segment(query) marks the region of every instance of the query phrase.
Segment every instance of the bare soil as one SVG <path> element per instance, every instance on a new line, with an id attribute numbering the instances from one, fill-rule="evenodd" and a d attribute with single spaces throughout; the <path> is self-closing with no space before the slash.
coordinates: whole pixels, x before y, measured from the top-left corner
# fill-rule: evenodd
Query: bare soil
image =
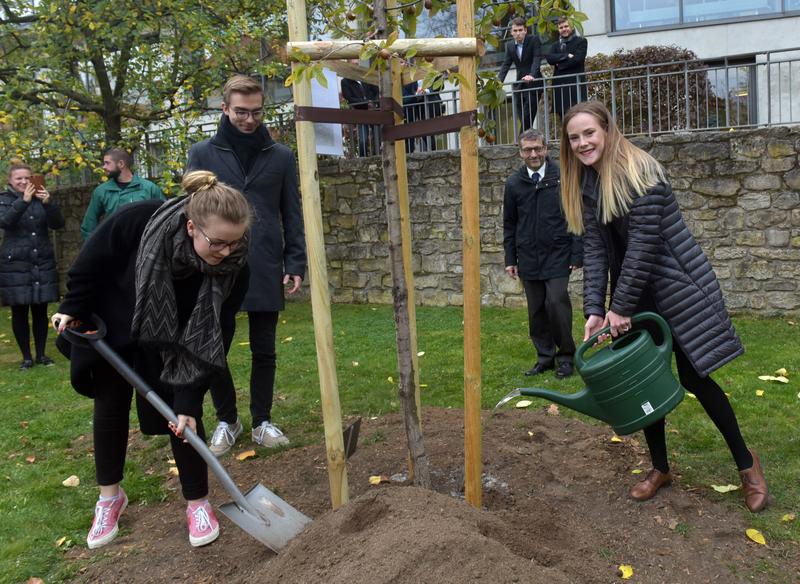
<path id="1" fill-rule="evenodd" d="M 182 498 L 174 492 L 165 503 L 139 507 L 134 499 L 121 520 L 121 534 L 111 545 L 92 552 L 81 546 L 70 551 L 70 559 L 82 565 L 75 582 L 155 582 L 176 581 L 240 583 L 260 582 L 348 584 L 417 583 L 605 583 L 622 581 L 617 572 L 620 563 L 634 566 L 632 582 L 675 583 L 800 582 L 800 552 L 794 544 L 761 546 L 745 538 L 749 515 L 742 507 L 710 501 L 702 489 L 686 489 L 679 479 L 650 502 L 638 503 L 626 497 L 638 469 L 648 470 L 646 451 L 633 439 L 612 443 L 610 430 L 541 411 L 510 410 L 484 416 L 483 444 L 484 484 L 482 509 L 474 508 L 463 501 L 463 411 L 455 409 L 425 409 L 424 421 L 425 441 L 435 483 L 433 492 L 409 486 L 406 476 L 405 432 L 399 414 L 363 421 L 358 449 L 348 462 L 350 502 L 336 511 L 331 510 L 325 450 L 322 444 L 240 462 L 231 456 L 223 459 L 233 478 L 244 490 L 259 481 L 315 520 L 277 556 L 219 515 L 222 535 L 212 545 L 195 549 L 188 544 Z M 229 498 L 212 477 L 212 501 L 222 503 Z M 376 474 L 393 478 L 375 487 L 368 478 Z M 251 447 L 244 441 L 236 453 Z"/>

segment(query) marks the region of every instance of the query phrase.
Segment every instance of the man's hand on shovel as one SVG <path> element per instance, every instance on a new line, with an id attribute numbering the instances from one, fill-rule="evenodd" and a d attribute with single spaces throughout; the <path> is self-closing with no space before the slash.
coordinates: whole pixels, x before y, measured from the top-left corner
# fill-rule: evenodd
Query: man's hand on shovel
<path id="1" fill-rule="evenodd" d="M 168 423 L 169 428 L 178 438 L 182 438 L 184 430 L 188 424 L 191 430 L 196 433 L 197 431 L 196 422 L 195 417 L 177 414 L 178 422 L 176 426 L 173 421 Z M 184 440 L 184 444 L 189 441 Z"/>

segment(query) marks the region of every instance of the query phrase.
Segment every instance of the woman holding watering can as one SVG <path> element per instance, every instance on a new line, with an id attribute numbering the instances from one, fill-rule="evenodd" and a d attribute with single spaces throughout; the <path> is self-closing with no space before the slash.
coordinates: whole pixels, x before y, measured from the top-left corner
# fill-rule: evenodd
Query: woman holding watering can
<path id="1" fill-rule="evenodd" d="M 208 468 L 198 453 L 180 438 L 187 425 L 205 440 L 201 417 L 203 396 L 211 378 L 226 371 L 226 350 L 232 340 L 235 315 L 247 289 L 249 272 L 246 267 L 247 235 L 251 220 L 250 205 L 240 192 L 218 181 L 211 172 L 199 171 L 186 174 L 181 185 L 186 195 L 163 202 L 147 201 L 127 205 L 103 222 L 86 243 L 68 273 L 68 293 L 51 322 L 60 333 L 84 320 L 87 324 L 95 313 L 108 325 L 106 340 L 178 414 L 178 425 L 168 424 L 149 403 L 137 395 L 137 409 L 142 431 L 147 434 L 169 434 L 187 509 L 190 545 L 199 546 L 213 542 L 220 532 L 217 520 L 208 499 Z M 93 426 L 96 473 L 100 491 L 93 524 L 86 540 L 90 549 L 106 545 L 118 534 L 118 518 L 129 502 L 121 486 L 126 452 L 132 388 L 110 365 L 88 348 L 71 347 L 72 383 L 78 391 L 94 398 Z"/>
<path id="2" fill-rule="evenodd" d="M 561 152 L 562 200 L 570 233 L 584 236 L 584 311 L 587 318 L 584 341 L 606 326 L 613 337 L 630 330 L 632 314 L 648 310 L 661 314 L 671 328 L 680 383 L 694 394 L 723 436 L 735 460 L 743 484 L 746 506 L 754 513 L 766 508 L 769 493 L 757 454 L 747 448 L 728 398 L 709 374 L 744 352 L 725 308 L 722 294 L 710 263 L 687 228 L 662 166 L 652 156 L 630 143 L 619 131 L 605 105 L 591 100 L 573 106 L 563 118 Z M 665 437 L 664 418 L 644 430 L 653 466 L 647 477 L 632 488 L 629 496 L 640 501 L 652 498 L 659 489 L 671 483 Z M 605 303 L 609 274 L 611 287 L 610 308 L 606 310 Z"/>

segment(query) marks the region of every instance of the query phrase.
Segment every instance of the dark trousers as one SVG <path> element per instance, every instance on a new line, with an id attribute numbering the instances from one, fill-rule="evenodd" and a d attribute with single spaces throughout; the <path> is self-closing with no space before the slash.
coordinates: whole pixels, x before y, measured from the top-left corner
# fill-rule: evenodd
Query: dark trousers
<path id="1" fill-rule="evenodd" d="M 265 421 L 270 421 L 276 371 L 276 333 L 279 312 L 248 312 L 250 349 L 252 354 L 252 361 L 250 383 L 250 411 L 252 419 L 252 427 L 256 427 Z M 212 384 L 211 393 L 218 419 L 231 424 L 235 423 L 238 417 L 235 388 L 229 370 L 218 383 Z"/>
<path id="2" fill-rule="evenodd" d="M 737 419 L 729 400 L 722 389 L 710 376 L 700 377 L 685 354 L 673 339 L 673 346 L 680 383 L 687 390 L 694 394 L 727 443 L 739 470 L 750 468 L 754 463 L 741 434 Z M 669 470 L 666 444 L 665 419 L 663 418 L 643 430 L 649 448 L 653 467 L 665 473 Z"/>
<path id="3" fill-rule="evenodd" d="M 21 352 L 24 360 L 31 360 L 30 341 L 30 328 L 33 332 L 34 342 L 37 359 L 44 356 L 48 329 L 47 304 L 20 305 L 11 306 L 12 324 L 12 331 Z M 29 329 L 28 313 L 29 308 L 32 322 Z"/>
<path id="4" fill-rule="evenodd" d="M 133 389 L 107 362 L 100 362 L 93 371 L 96 389 L 93 420 L 94 450 L 97 483 L 102 486 L 115 484 L 122 481 L 128 440 L 129 418 Z M 206 498 L 208 492 L 208 476 L 206 464 L 197 452 L 187 443 L 170 432 L 169 436 L 173 454 L 178 470 L 184 498 L 190 500 Z M 205 441 L 205 433 L 199 411 L 195 416 L 197 423 L 197 435 Z M 150 407 L 145 401 L 137 398 L 137 408 Z M 164 419 L 163 424 L 165 429 L 168 422 Z"/>
<path id="5" fill-rule="evenodd" d="M 515 85 L 513 95 L 514 106 L 516 113 L 521 125 L 520 132 L 530 129 L 533 125 L 537 113 L 538 105 L 538 92 L 533 89 L 534 83 L 520 83 Z"/>
<path id="6" fill-rule="evenodd" d="M 527 300 L 530 338 L 537 352 L 538 363 L 547 366 L 553 365 L 555 361 L 572 363 L 576 347 L 572 335 L 572 308 L 568 290 L 569 276 L 545 280 L 522 280 Z"/>

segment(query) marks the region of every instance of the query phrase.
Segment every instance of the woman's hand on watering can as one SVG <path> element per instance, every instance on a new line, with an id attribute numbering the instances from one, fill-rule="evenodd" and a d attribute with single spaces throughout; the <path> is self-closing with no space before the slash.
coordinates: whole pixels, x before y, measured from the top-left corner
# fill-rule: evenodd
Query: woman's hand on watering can
<path id="1" fill-rule="evenodd" d="M 178 438 L 182 438 L 184 430 L 186 426 L 190 427 L 192 431 L 196 433 L 197 429 L 195 417 L 183 415 L 178 415 L 178 423 L 177 425 L 172 422 L 167 423 L 169 428 Z M 185 439 L 184 442 L 188 442 Z"/>
<path id="2" fill-rule="evenodd" d="M 611 336 L 615 338 L 624 333 L 628 332 L 631 327 L 631 318 L 629 317 L 620 315 L 612 311 L 608 311 L 603 323 L 603 327 L 610 327 Z"/>
<path id="3" fill-rule="evenodd" d="M 584 329 L 584 336 L 583 341 L 587 340 L 593 335 L 603 328 L 604 324 L 604 318 L 598 315 L 590 315 L 587 320 Z M 602 343 L 608 335 L 602 335 L 597 341 L 596 345 Z"/>

